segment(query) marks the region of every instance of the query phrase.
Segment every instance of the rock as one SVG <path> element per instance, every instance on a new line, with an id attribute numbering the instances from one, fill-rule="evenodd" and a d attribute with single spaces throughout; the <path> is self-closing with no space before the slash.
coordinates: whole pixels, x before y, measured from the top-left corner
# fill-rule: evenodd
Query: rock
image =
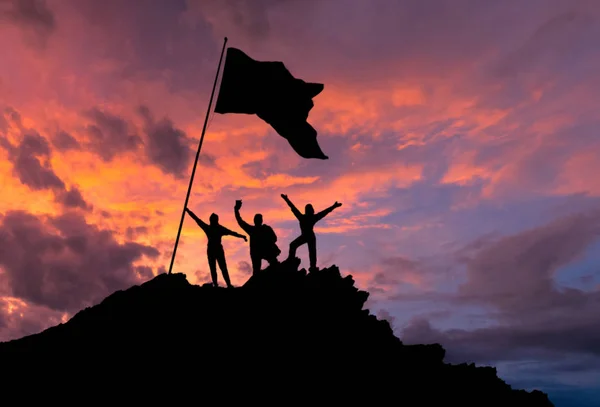
<path id="1" fill-rule="evenodd" d="M 3 373 L 3 399 L 33 402 L 37 400 L 82 404 L 105 396 L 113 404 L 126 399 L 139 403 L 155 402 L 168 397 L 168 403 L 234 402 L 270 404 L 315 403 L 385 405 L 395 402 L 400 405 L 521 406 L 553 406 L 545 394 L 512 389 L 497 376 L 495 369 L 470 365 L 451 365 L 443 363 L 445 352 L 440 344 L 406 346 L 396 337 L 387 321 L 379 319 L 363 308 L 369 294 L 356 288 L 352 276 L 342 277 L 336 265 L 311 274 L 299 269 L 299 259 L 292 260 L 264 269 L 240 288 L 216 289 L 209 285 L 197 286 L 189 284 L 184 274 L 162 274 L 143 284 L 113 294 L 97 305 L 81 311 L 69 321 L 35 335 L 0 344 L 0 357 Z M 40 391 L 43 386 L 52 386 L 52 392 Z"/>

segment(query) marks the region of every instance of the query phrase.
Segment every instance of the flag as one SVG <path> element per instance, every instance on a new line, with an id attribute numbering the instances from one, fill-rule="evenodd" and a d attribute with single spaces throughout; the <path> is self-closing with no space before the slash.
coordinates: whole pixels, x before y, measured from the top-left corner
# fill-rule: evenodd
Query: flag
<path id="1" fill-rule="evenodd" d="M 323 91 L 325 85 L 316 83 L 309 83 L 294 77 L 281 61 L 256 61 L 237 48 L 228 48 L 219 94 L 215 108 L 216 113 L 225 114 L 229 113 L 248 114 L 255 114 L 273 128 L 278 134 L 286 139 L 297 154 L 304 158 L 328 159 L 321 149 L 317 141 L 317 132 L 307 121 L 309 112 L 314 106 L 312 99 Z"/>

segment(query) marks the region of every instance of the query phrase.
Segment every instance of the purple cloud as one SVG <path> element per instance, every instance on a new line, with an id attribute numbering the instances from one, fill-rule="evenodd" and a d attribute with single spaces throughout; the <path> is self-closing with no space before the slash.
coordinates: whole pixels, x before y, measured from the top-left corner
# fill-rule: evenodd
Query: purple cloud
<path id="1" fill-rule="evenodd" d="M 106 162 L 112 161 L 115 156 L 136 150 L 142 143 L 141 139 L 130 127 L 126 120 L 109 112 L 103 111 L 97 108 L 93 108 L 83 114 L 93 122 L 86 127 L 89 138 L 85 148 L 95 153 Z"/>
<path id="2" fill-rule="evenodd" d="M 67 187 L 54 171 L 50 163 L 51 151 L 48 141 L 33 129 L 23 129 L 20 133 L 20 141 L 15 146 L 7 138 L 0 134 L 0 146 L 7 151 L 9 160 L 13 165 L 13 173 L 23 184 L 34 190 L 50 190 L 54 193 L 55 201 L 65 208 L 79 208 L 88 211 L 92 209 L 91 205 L 86 202 L 77 186 Z M 17 125 L 22 128 L 19 118 Z"/>
<path id="3" fill-rule="evenodd" d="M 0 341 L 8 341 L 39 332 L 49 327 L 63 322 L 64 312 L 53 310 L 47 307 L 33 304 L 28 304 L 21 300 L 10 297 L 0 297 Z"/>
<path id="4" fill-rule="evenodd" d="M 191 161 L 194 152 L 189 146 L 187 135 L 182 130 L 175 128 L 173 123 L 170 119 L 166 118 L 156 121 L 149 109 L 145 106 L 140 106 L 139 111 L 144 120 L 144 131 L 147 137 L 145 145 L 145 151 L 148 159 L 166 173 L 171 174 L 179 178 L 187 176 L 186 171 Z"/>
<path id="5" fill-rule="evenodd" d="M 147 234 L 148 232 L 148 228 L 144 226 L 139 226 L 133 227 L 129 226 L 131 227 L 127 227 L 125 234 L 126 238 L 130 240 L 132 240 L 139 236 L 142 236 Z"/>
<path id="6" fill-rule="evenodd" d="M 89 211 L 93 209 L 93 206 L 87 203 L 83 197 L 80 190 L 76 186 L 72 186 L 69 190 L 64 190 L 57 193 L 55 197 L 56 201 L 61 204 L 65 208 L 77 208 Z"/>
<path id="7" fill-rule="evenodd" d="M 11 295 L 22 299 L 28 302 L 60 311 L 73 312 L 95 303 L 115 291 L 138 283 L 149 276 L 147 267 L 137 268 L 133 263 L 145 257 L 155 260 L 159 255 L 159 251 L 153 247 L 131 242 L 119 243 L 112 232 L 87 223 L 80 214 L 70 212 L 54 217 L 48 217 L 45 222 L 33 215 L 22 211 L 12 211 L 5 214 L 1 220 L 0 228 L 3 244 L 0 250 L 0 264 L 5 271 Z"/>
<path id="8" fill-rule="evenodd" d="M 5 138 L 0 138 L 0 145 L 9 153 L 9 159 L 13 164 L 15 174 L 20 181 L 34 190 L 51 189 L 64 189 L 65 185 L 61 179 L 54 173 L 48 160 L 50 156 L 50 149 L 46 140 L 35 132 L 22 134 L 21 142 L 15 146 Z"/>
<path id="9" fill-rule="evenodd" d="M 547 224 L 505 237 L 480 239 L 458 255 L 467 265 L 466 281 L 460 286 L 457 294 L 437 295 L 433 292 L 428 299 L 432 301 L 441 301 L 456 309 L 463 306 L 479 305 L 490 309 L 487 326 L 473 329 L 454 329 L 444 330 L 436 327 L 425 317 L 413 317 L 402 331 L 401 338 L 408 343 L 439 342 L 448 349 L 448 359 L 454 362 L 469 360 L 481 363 L 493 363 L 504 360 L 518 360 L 526 358 L 550 359 L 569 354 L 591 355 L 589 368 L 600 369 L 600 345 L 600 315 L 597 311 L 600 306 L 600 289 L 592 287 L 586 290 L 557 286 L 555 279 L 557 272 L 563 267 L 581 258 L 587 248 L 600 238 L 600 211 L 594 210 L 557 219 Z"/>
<path id="10" fill-rule="evenodd" d="M 4 20 L 16 25 L 29 34 L 33 34 L 32 40 L 35 41 L 34 44 L 40 47 L 44 47 L 48 38 L 56 29 L 56 20 L 54 14 L 48 7 L 46 0 L 8 0 L 0 4 L 0 21 Z"/>
<path id="11" fill-rule="evenodd" d="M 51 141 L 53 146 L 59 151 L 80 150 L 81 146 L 77 140 L 70 134 L 63 131 L 58 131 L 54 136 Z"/>

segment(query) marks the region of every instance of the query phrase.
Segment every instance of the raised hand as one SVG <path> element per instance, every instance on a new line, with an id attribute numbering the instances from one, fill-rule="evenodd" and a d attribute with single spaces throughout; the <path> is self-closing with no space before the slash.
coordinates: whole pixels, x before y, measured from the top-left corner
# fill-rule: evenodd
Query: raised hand
<path id="1" fill-rule="evenodd" d="M 287 198 L 289 197 L 285 194 L 281 194 L 281 197 L 285 200 L 289 199 Z"/>
<path id="2" fill-rule="evenodd" d="M 239 210 L 242 206 L 242 200 L 236 200 L 235 209 Z"/>
<path id="3" fill-rule="evenodd" d="M 334 204 L 334 207 L 341 207 L 342 205 L 342 204 L 336 201 Z"/>

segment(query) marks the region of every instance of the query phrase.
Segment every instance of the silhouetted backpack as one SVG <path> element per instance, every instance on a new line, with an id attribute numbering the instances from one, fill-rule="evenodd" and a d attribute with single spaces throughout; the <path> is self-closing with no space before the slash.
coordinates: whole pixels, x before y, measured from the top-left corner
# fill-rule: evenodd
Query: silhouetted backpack
<path id="1" fill-rule="evenodd" d="M 277 241 L 277 237 L 274 231 L 271 227 L 267 225 L 263 225 L 263 231 L 262 231 L 264 239 L 272 243 L 276 243 Z"/>
<path id="2" fill-rule="evenodd" d="M 275 233 L 271 227 L 263 224 L 261 228 L 261 238 L 265 243 L 263 247 L 263 254 L 269 257 L 273 256 L 277 257 L 281 252 L 276 243 L 277 237 Z"/>

